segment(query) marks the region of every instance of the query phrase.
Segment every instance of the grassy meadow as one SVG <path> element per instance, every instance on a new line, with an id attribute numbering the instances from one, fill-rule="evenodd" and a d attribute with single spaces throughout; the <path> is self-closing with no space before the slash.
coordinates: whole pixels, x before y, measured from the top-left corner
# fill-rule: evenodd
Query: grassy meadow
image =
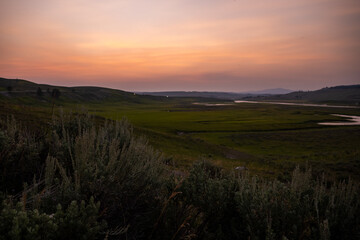
<path id="1" fill-rule="evenodd" d="M 233 168 L 237 166 L 246 166 L 252 171 L 266 175 L 280 175 L 293 168 L 298 164 L 309 164 L 319 171 L 326 171 L 339 177 L 346 177 L 350 175 L 357 177 L 357 173 L 360 169 L 360 126 L 322 126 L 317 124 L 321 122 L 336 121 L 344 119 L 330 115 L 334 113 L 341 114 L 360 115 L 359 109 L 348 109 L 290 106 L 262 104 L 248 104 L 244 103 L 224 106 L 212 106 L 194 105 L 190 100 L 184 102 L 174 102 L 166 104 L 146 104 L 135 107 L 118 104 L 110 104 L 88 105 L 89 111 L 96 115 L 115 120 L 127 117 L 140 133 L 145 133 L 152 145 L 174 159 L 174 164 L 180 168 L 188 166 L 196 159 L 203 158 L 209 159 L 226 168 Z"/>
<path id="2" fill-rule="evenodd" d="M 174 98 L 143 96 L 122 92 L 120 96 L 116 96 L 111 99 L 101 99 L 101 93 L 82 95 L 82 101 L 75 101 L 74 92 L 65 90 L 62 97 L 56 100 L 54 105 L 55 113 L 61 108 L 66 112 L 87 111 L 91 114 L 107 119 L 119 120 L 125 117 L 134 125 L 136 134 L 145 136 L 153 147 L 161 151 L 169 159 L 169 163 L 175 168 L 185 171 L 195 161 L 199 159 L 206 159 L 226 169 L 232 169 L 238 166 L 246 166 L 251 173 L 272 177 L 287 178 L 294 167 L 299 164 L 303 166 L 307 164 L 313 167 L 316 173 L 324 172 L 336 178 L 345 178 L 349 176 L 359 179 L 360 163 L 360 126 L 320 126 L 318 122 L 341 121 L 345 119 L 330 114 L 337 114 L 360 115 L 360 108 L 335 108 L 239 103 L 231 105 L 208 106 L 194 103 L 221 102 L 221 100 L 198 98 Z M 15 114 L 38 125 L 42 120 L 50 119 L 53 109 L 52 102 L 44 97 L 35 98 L 29 94 L 13 101 L 3 101 L 1 114 Z M 91 100 L 85 102 L 86 97 Z"/>

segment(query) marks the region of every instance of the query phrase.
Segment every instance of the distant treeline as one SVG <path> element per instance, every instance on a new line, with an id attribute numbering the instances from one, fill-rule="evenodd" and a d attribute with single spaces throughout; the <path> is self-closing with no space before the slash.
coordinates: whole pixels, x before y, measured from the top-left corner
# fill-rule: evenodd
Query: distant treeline
<path id="1" fill-rule="evenodd" d="M 220 168 L 204 160 L 200 160 L 182 177 L 177 177 L 173 174 L 164 157 L 148 145 L 145 139 L 134 137 L 132 127 L 127 121 L 96 123 L 92 117 L 86 114 L 57 116 L 42 129 L 32 129 L 10 116 L 0 121 L 0 239 L 360 239 L 360 208 L 359 184 L 350 180 L 341 182 L 328 182 L 325 177 L 314 179 L 310 169 L 295 168 L 291 181 L 266 180 L 240 172 L 226 172 Z"/>
<path id="2" fill-rule="evenodd" d="M 360 84 L 356 85 L 343 85 L 339 86 L 329 87 L 331 89 L 347 89 L 356 88 L 360 88 Z"/>

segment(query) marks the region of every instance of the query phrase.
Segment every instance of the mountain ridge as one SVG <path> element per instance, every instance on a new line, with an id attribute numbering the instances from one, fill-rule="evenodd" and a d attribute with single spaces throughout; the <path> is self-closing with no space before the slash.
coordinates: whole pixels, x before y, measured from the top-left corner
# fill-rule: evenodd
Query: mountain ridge
<path id="1" fill-rule="evenodd" d="M 360 105 L 360 84 L 354 85 L 343 85 L 328 87 L 312 91 L 295 91 L 284 94 L 269 94 L 269 92 L 283 91 L 284 92 L 292 90 L 278 88 L 256 91 L 245 93 L 205 91 L 174 91 L 152 92 L 129 92 L 121 90 L 103 87 L 91 86 L 80 86 L 72 87 L 58 86 L 46 84 L 38 84 L 27 80 L 19 79 L 14 79 L 0 78 L 0 98 L 13 97 L 35 97 L 39 87 L 42 90 L 45 100 L 51 96 L 51 92 L 55 89 L 59 89 L 63 100 L 68 101 L 79 102 L 83 101 L 87 102 L 106 101 L 120 101 L 136 103 L 144 103 L 150 101 L 164 101 L 170 97 L 180 98 L 200 98 L 204 100 L 236 100 L 273 101 L 293 101 L 302 102 L 325 103 L 335 103 L 333 104 L 344 103 L 354 105 Z"/>
<path id="2" fill-rule="evenodd" d="M 353 105 L 360 105 L 360 84 L 355 85 L 342 85 L 322 88 L 318 90 L 310 91 L 297 91 L 286 94 L 282 94 L 269 96 L 255 96 L 257 97 L 252 96 L 246 97 L 247 100 L 264 101 L 293 101 L 302 102 L 323 103 L 327 103 L 338 104 L 343 103 Z"/>

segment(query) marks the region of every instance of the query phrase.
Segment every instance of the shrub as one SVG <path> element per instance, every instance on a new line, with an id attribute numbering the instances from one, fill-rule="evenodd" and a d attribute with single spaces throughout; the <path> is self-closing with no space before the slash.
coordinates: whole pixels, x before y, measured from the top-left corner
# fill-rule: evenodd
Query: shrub
<path id="1" fill-rule="evenodd" d="M 179 189 L 180 193 L 174 201 L 178 206 L 185 205 L 182 209 L 191 208 L 196 211 L 187 222 L 192 224 L 189 228 L 198 239 L 318 239 L 357 239 L 360 233 L 359 224 L 360 220 L 359 195 L 359 185 L 351 181 L 346 182 L 334 183 L 328 186 L 325 178 L 313 180 L 310 168 L 302 172 L 298 167 L 293 172 L 292 180 L 286 183 L 261 179 L 255 176 L 251 177 L 246 174 L 238 176 L 231 174 L 225 174 L 218 169 L 214 171 L 214 166 L 209 167 L 209 163 L 201 162 L 195 164 L 188 177 Z"/>
<path id="2" fill-rule="evenodd" d="M 44 147 L 43 142 L 38 139 L 36 135 L 25 129 L 24 127 L 17 123 L 13 117 L 9 117 L 5 120 L 0 122 L 1 129 L 0 130 L 0 167 L 1 171 L 0 180 L 0 190 L 6 192 L 13 194 L 21 191 L 24 182 L 31 182 L 35 174 L 36 174 L 40 171 L 44 161 L 41 160 L 41 152 Z"/>
<path id="3" fill-rule="evenodd" d="M 290 180 L 286 181 L 264 179 L 246 174 L 237 174 L 226 171 L 206 161 L 201 161 L 194 164 L 187 177 L 179 180 L 164 173 L 165 169 L 161 155 L 151 148 L 144 139 L 134 137 L 132 128 L 126 119 L 116 122 L 109 121 L 96 125 L 91 117 L 86 114 L 61 115 L 53 120 L 47 131 L 40 135 L 30 132 L 10 118 L 6 121 L 0 122 L 0 166 L 2 172 L 0 186 L 0 239 L 183 239 L 358 239 L 360 232 L 359 184 L 350 180 L 331 183 L 327 182 L 325 177 L 314 179 L 311 169 L 295 169 Z"/>
<path id="4" fill-rule="evenodd" d="M 57 206 L 56 211 L 50 214 L 48 213 L 41 212 L 37 209 L 26 209 L 22 202 L 18 202 L 14 207 L 11 202 L 3 201 L 1 208 L 0 221 L 0 239 L 5 239 L 9 240 L 16 239 L 27 239 L 32 240 L 39 239 L 96 239 L 104 225 L 103 222 L 101 225 L 97 220 L 98 216 L 99 204 L 95 204 L 92 198 L 87 205 L 83 200 L 80 204 L 73 200 L 65 210 L 59 203 Z"/>
<path id="5" fill-rule="evenodd" d="M 127 235 L 131 237 L 137 237 L 144 236 L 152 230 L 153 220 L 159 214 L 163 180 L 162 174 L 163 170 L 161 155 L 148 146 L 144 139 L 135 139 L 132 128 L 126 119 L 119 122 L 107 122 L 103 125 L 96 126 L 90 116 L 83 114 L 78 115 L 62 115 L 54 120 L 48 133 L 37 139 L 27 131 L 16 124 L 14 120 L 9 120 L 0 133 L 0 142 L 4 150 L 0 164 L 6 174 L 2 176 L 1 191 L 9 193 L 9 187 L 15 179 L 16 187 L 14 193 L 20 192 L 12 197 L 16 199 L 21 198 L 27 209 L 41 211 L 49 213 L 56 211 L 57 203 L 66 206 L 75 201 L 88 201 L 92 197 L 101 204 L 99 217 L 109 222 L 109 230 L 103 234 L 114 235 Z M 22 159 L 27 160 L 28 168 L 21 168 Z M 19 176 L 28 172 L 29 176 L 25 178 Z M 25 182 L 25 189 L 21 192 L 21 186 Z M 41 155 L 43 151 L 47 151 L 47 156 Z"/>
<path id="6" fill-rule="evenodd" d="M 132 128 L 126 119 L 118 122 L 107 122 L 102 126 L 96 126 L 88 115 L 62 116 L 54 121 L 53 130 L 49 139 L 49 154 L 46 160 L 45 187 L 49 193 L 54 186 L 58 186 L 57 191 L 51 195 L 51 200 L 65 204 L 74 199 L 85 200 L 92 196 L 101 203 L 102 213 L 102 218 L 107 220 L 114 229 L 122 229 L 121 233 L 131 236 L 145 236 L 147 232 L 151 231 L 154 216 L 159 214 L 160 196 L 162 192 L 163 179 L 162 175 L 163 169 L 161 156 L 146 144 L 148 143 L 143 139 L 135 139 Z M 109 231 L 109 234 L 114 234 L 120 231 Z"/>

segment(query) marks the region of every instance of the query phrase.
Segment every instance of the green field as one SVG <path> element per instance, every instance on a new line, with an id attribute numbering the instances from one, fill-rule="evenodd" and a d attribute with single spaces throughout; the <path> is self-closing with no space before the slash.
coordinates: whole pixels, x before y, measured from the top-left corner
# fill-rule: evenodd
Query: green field
<path id="1" fill-rule="evenodd" d="M 359 180 L 360 164 L 360 126 L 326 126 L 318 125 L 319 122 L 342 121 L 342 118 L 330 115 L 337 114 L 360 115 L 360 108 L 328 108 L 316 107 L 242 103 L 224 106 L 208 106 L 192 104 L 196 102 L 221 102 L 221 100 L 198 98 L 172 98 L 148 96 L 140 96 L 121 91 L 99 88 L 59 88 L 62 93 L 61 97 L 54 100 L 46 93 L 42 96 L 36 96 L 36 90 L 38 86 L 52 89 L 56 87 L 45 85 L 37 85 L 30 82 L 17 80 L 18 92 L 8 93 L 3 92 L 0 96 L 1 109 L 0 114 L 5 117 L 11 113 L 18 118 L 36 125 L 41 125 L 45 122 L 50 122 L 54 104 L 55 109 L 61 108 L 66 112 L 79 112 L 85 110 L 92 114 L 106 119 L 117 120 L 126 117 L 134 126 L 135 133 L 148 139 L 150 144 L 166 156 L 170 165 L 177 169 L 185 172 L 194 161 L 205 158 L 226 169 L 232 169 L 238 166 L 246 166 L 251 174 L 257 174 L 270 177 L 287 178 L 296 165 L 310 165 L 317 174 L 324 172 L 335 178 L 345 178 L 350 176 Z"/>
<path id="2" fill-rule="evenodd" d="M 335 113 L 339 114 L 360 115 L 359 109 L 347 109 L 256 104 L 248 104 L 244 103 L 227 106 L 205 106 L 191 104 L 197 99 L 188 99 L 171 99 L 161 102 L 136 103 L 112 102 L 74 104 L 63 102 L 57 102 L 57 108 L 60 104 L 65 111 L 81 111 L 85 109 L 94 115 L 114 120 L 118 120 L 125 117 L 134 125 L 135 132 L 140 136 L 145 135 L 151 145 L 162 152 L 169 159 L 169 163 L 175 168 L 185 171 L 194 161 L 203 158 L 213 161 L 217 165 L 230 169 L 240 166 L 246 166 L 251 173 L 270 177 L 289 178 L 288 173 L 297 165 L 311 165 L 316 173 L 324 172 L 337 178 L 344 178 L 348 176 L 359 178 L 360 164 L 360 126 L 319 126 L 318 122 L 338 121 L 344 119 L 330 115 Z M 25 118 L 33 119 L 25 115 L 37 115 L 40 119 L 49 117 L 51 110 L 51 105 L 16 105 L 9 108 L 6 112 L 21 113 Z"/>
<path id="3" fill-rule="evenodd" d="M 319 126 L 318 122 L 338 121 L 344 119 L 330 115 L 334 113 L 341 114 L 360 115 L 359 109 L 346 109 L 273 105 L 265 104 L 238 104 L 230 106 L 207 106 L 195 105 L 186 99 L 178 102 L 171 101 L 161 104 L 123 105 L 119 103 L 103 104 L 90 104 L 86 106 L 92 114 L 115 120 L 125 117 L 135 126 L 138 133 L 145 134 L 153 146 L 166 154 L 177 168 L 186 168 L 195 160 L 201 158 L 209 159 L 227 169 L 245 165 L 250 171 L 264 175 L 284 177 L 296 164 L 310 164 L 316 173 L 324 171 L 330 174 L 336 174 L 336 177 L 345 177 L 349 175 L 359 178 L 358 173 L 360 169 L 360 126 Z"/>

